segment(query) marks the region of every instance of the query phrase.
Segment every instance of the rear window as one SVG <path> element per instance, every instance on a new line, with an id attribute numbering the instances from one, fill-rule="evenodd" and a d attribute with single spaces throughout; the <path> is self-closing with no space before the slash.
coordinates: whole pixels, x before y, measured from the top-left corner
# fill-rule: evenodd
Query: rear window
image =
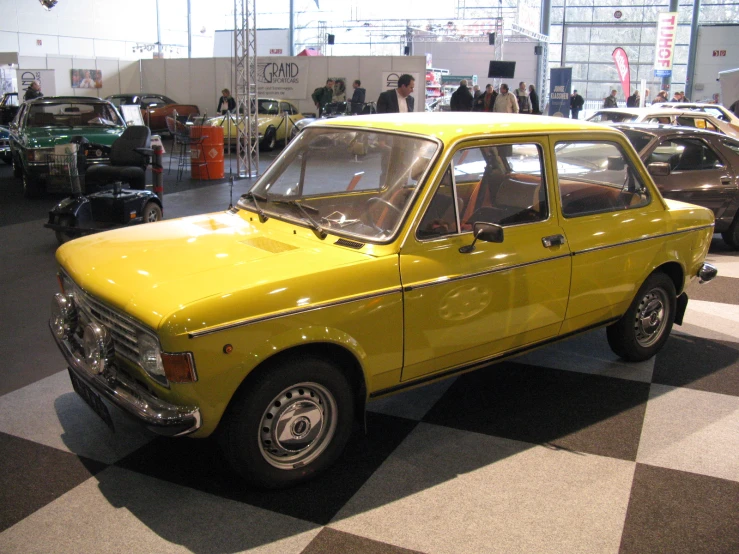
<path id="1" fill-rule="evenodd" d="M 637 152 L 641 152 L 651 141 L 654 137 L 651 135 L 643 132 L 632 130 L 622 130 L 634 147 Z"/>
<path id="2" fill-rule="evenodd" d="M 27 125 L 31 127 L 86 127 L 109 126 L 124 126 L 113 105 L 106 103 L 87 103 L 61 102 L 50 104 L 34 104 L 29 107 L 27 119 Z"/>

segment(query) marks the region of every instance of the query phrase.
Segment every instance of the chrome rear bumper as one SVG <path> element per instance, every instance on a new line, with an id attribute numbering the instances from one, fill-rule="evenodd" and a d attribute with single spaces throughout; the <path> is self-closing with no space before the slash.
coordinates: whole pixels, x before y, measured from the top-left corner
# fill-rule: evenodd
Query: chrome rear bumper
<path id="1" fill-rule="evenodd" d="M 83 359 L 75 353 L 71 343 L 56 336 L 52 329 L 52 334 L 70 369 L 76 377 L 113 405 L 155 433 L 167 436 L 180 436 L 194 432 L 201 427 L 201 417 L 199 408 L 178 406 L 166 402 L 154 396 L 143 387 L 120 372 L 107 370 L 101 375 L 91 373 L 87 368 Z"/>

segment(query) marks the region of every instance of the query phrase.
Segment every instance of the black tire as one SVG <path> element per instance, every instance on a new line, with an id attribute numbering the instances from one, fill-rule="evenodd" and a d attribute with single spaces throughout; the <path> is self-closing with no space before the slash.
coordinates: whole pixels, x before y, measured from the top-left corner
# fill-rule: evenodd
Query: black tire
<path id="1" fill-rule="evenodd" d="M 729 228 L 726 232 L 721 233 L 722 238 L 727 245 L 732 249 L 739 250 L 739 214 L 737 214 Z"/>
<path id="2" fill-rule="evenodd" d="M 23 188 L 23 193 L 26 198 L 36 198 L 42 195 L 44 189 L 36 182 L 29 178 L 28 174 L 24 170 L 21 175 Z"/>
<path id="3" fill-rule="evenodd" d="M 163 215 L 162 210 L 159 205 L 155 202 L 149 200 L 144 207 L 142 214 L 143 223 L 149 223 L 163 220 Z"/>
<path id="4" fill-rule="evenodd" d="M 77 237 L 74 235 L 60 230 L 56 230 L 55 233 L 57 239 L 60 245 L 65 243 Z M 59 217 L 58 221 L 59 225 L 63 225 L 69 227 L 74 227 L 74 218 L 69 215 L 65 215 Z"/>
<path id="5" fill-rule="evenodd" d="M 331 465 L 340 455 L 347 443 L 353 427 L 354 398 L 350 384 L 338 368 L 325 360 L 310 356 L 282 360 L 262 369 L 258 374 L 248 379 L 234 397 L 228 411 L 220 439 L 226 457 L 233 468 L 248 484 L 261 488 L 283 488 L 308 480 Z"/>
<path id="6" fill-rule="evenodd" d="M 13 175 L 16 178 L 21 178 L 23 174 L 23 170 L 21 165 L 17 158 L 19 158 L 17 154 L 13 156 L 12 155 Z"/>
<path id="7" fill-rule="evenodd" d="M 627 361 L 635 362 L 647 360 L 656 354 L 664 345 L 668 338 L 674 322 L 676 310 L 676 291 L 673 281 L 664 273 L 656 272 L 649 276 L 640 288 L 630 306 L 621 319 L 607 328 L 608 343 L 614 353 Z"/>
<path id="8" fill-rule="evenodd" d="M 273 127 L 269 127 L 266 131 L 260 146 L 262 150 L 267 152 L 274 150 L 277 144 L 276 136 L 276 132 Z"/>

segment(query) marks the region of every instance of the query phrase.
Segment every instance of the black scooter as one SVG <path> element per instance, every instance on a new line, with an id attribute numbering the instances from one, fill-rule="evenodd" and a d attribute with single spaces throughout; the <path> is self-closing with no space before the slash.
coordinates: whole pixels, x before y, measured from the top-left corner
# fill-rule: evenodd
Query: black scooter
<path id="1" fill-rule="evenodd" d="M 50 210 L 48 223 L 43 226 L 55 231 L 58 242 L 63 243 L 81 236 L 121 227 L 158 221 L 163 218 L 162 189 L 162 147 L 152 148 L 149 128 L 136 126 L 127 128 L 111 147 L 93 144 L 82 137 L 74 137 L 72 141 L 78 144 L 77 164 L 68 164 L 66 169 L 71 172 L 73 182 L 77 184 L 76 189 L 72 196 L 64 199 Z M 87 156 L 93 154 L 98 157 L 109 150 L 110 165 L 93 165 L 85 170 Z M 145 169 L 151 162 L 153 191 L 145 188 Z M 124 189 L 124 183 L 131 187 Z"/>

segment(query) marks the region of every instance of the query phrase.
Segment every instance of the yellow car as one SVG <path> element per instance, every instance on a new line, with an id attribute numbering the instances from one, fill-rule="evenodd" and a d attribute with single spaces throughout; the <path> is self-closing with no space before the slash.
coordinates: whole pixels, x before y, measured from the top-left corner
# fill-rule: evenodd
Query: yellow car
<path id="1" fill-rule="evenodd" d="M 293 137 L 298 131 L 294 123 L 304 118 L 293 103 L 284 100 L 260 98 L 256 103 L 256 108 L 258 123 L 258 139 L 260 148 L 266 151 L 274 150 L 278 142 L 285 142 Z M 209 124 L 213 126 L 219 126 L 224 128 L 224 139 L 226 144 L 233 143 L 237 140 L 239 127 L 243 130 L 244 122 L 240 115 L 234 114 L 228 114 L 209 119 Z"/>
<path id="2" fill-rule="evenodd" d="M 103 418 L 112 404 L 160 434 L 206 437 L 218 430 L 227 458 L 248 483 L 263 487 L 288 486 L 305 480 L 336 461 L 369 400 L 474 369 L 496 370 L 492 363 L 603 325 L 612 349 L 626 361 L 641 361 L 663 348 L 674 322 L 680 324 L 687 304 L 686 288 L 692 280 L 710 281 L 717 271 L 705 262 L 715 223 L 711 210 L 662 198 L 633 148 L 619 130 L 575 120 L 513 114 L 411 113 L 320 120 L 299 134 L 234 209 L 87 236 L 67 243 L 56 252 L 62 291 L 53 298 L 50 328 L 66 360 L 75 388 Z"/>

